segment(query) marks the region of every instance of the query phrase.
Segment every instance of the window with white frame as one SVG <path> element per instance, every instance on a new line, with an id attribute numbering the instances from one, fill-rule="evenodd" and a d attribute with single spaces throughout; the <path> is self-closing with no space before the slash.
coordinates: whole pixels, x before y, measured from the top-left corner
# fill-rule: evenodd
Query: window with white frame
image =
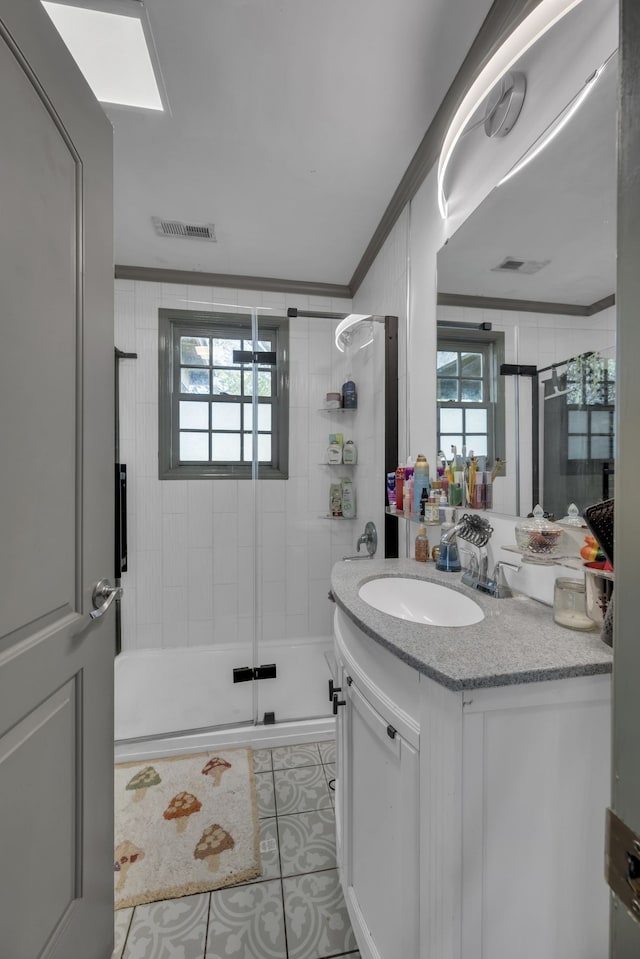
<path id="1" fill-rule="evenodd" d="M 251 478 L 253 459 L 257 461 L 259 478 L 287 479 L 288 473 L 288 319 L 281 317 L 260 318 L 257 339 L 253 340 L 251 316 L 220 313 L 194 313 L 186 311 L 160 310 L 160 361 L 159 474 L 161 479 L 184 478 Z"/>
<path id="2" fill-rule="evenodd" d="M 467 455 L 486 456 L 492 464 L 498 456 L 504 458 L 504 395 L 499 370 L 504 354 L 504 337 L 503 333 L 460 329 L 439 333 L 437 344 L 437 430 L 439 447 L 448 457 L 452 445 L 460 454 L 465 447 Z"/>

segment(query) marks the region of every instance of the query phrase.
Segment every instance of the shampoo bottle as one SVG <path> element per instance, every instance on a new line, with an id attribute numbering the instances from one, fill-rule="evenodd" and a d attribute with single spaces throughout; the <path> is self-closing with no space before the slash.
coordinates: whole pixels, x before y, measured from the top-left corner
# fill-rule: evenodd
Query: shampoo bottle
<path id="1" fill-rule="evenodd" d="M 351 465 L 355 465 L 357 461 L 357 450 L 353 440 L 347 440 L 344 445 L 342 452 L 342 460 L 344 464 Z"/>
<path id="2" fill-rule="evenodd" d="M 343 479 L 341 484 L 342 502 L 342 514 L 345 519 L 353 519 L 355 516 L 355 492 L 352 481 L 347 478 Z"/>
<path id="3" fill-rule="evenodd" d="M 348 377 L 342 387 L 342 407 L 345 409 L 357 409 L 357 397 L 356 386 L 354 382 L 351 378 L 351 374 L 348 374 Z"/>
<path id="4" fill-rule="evenodd" d="M 330 443 L 327 449 L 327 463 L 336 465 L 341 463 L 342 459 L 342 448 L 339 443 L 336 442 L 330 438 Z"/>
<path id="5" fill-rule="evenodd" d="M 426 490 L 428 495 L 429 489 L 429 465 L 424 454 L 419 454 L 416 460 L 413 476 L 414 484 L 414 499 L 413 512 L 418 513 L 420 509 L 420 505 L 422 497 L 422 491 Z"/>

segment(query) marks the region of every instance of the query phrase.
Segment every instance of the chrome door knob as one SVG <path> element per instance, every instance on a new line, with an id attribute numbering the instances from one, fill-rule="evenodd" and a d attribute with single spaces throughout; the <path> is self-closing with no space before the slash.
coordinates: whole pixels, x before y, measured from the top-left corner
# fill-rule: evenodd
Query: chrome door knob
<path id="1" fill-rule="evenodd" d="M 109 608 L 115 599 L 120 599 L 123 593 L 123 587 L 116 585 L 111 585 L 108 579 L 102 579 L 95 584 L 92 595 L 94 610 L 90 611 L 89 616 L 93 619 L 100 618 Z"/>

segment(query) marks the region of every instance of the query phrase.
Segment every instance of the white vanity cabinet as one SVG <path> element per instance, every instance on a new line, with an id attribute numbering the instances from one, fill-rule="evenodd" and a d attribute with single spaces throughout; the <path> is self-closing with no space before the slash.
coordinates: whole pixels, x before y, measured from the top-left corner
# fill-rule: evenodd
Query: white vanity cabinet
<path id="1" fill-rule="evenodd" d="M 454 691 L 415 669 L 361 631 L 340 608 L 335 614 L 335 650 L 342 686 L 338 716 L 337 812 L 339 869 L 345 897 L 361 954 L 367 959 L 577 959 L 600 959 L 608 953 L 608 892 L 604 877 L 604 816 L 609 801 L 610 675 L 593 675 Z"/>

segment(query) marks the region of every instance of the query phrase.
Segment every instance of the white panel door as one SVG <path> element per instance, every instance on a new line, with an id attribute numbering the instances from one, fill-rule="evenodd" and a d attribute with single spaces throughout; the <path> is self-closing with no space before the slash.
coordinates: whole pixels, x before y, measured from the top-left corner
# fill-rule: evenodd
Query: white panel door
<path id="1" fill-rule="evenodd" d="M 93 584 L 113 573 L 113 312 L 111 130 L 38 0 L 0 0 L 0 685 L 0 953 L 10 959 L 106 959 L 112 948 L 113 905 L 112 771 L 114 612 L 91 621 Z"/>

